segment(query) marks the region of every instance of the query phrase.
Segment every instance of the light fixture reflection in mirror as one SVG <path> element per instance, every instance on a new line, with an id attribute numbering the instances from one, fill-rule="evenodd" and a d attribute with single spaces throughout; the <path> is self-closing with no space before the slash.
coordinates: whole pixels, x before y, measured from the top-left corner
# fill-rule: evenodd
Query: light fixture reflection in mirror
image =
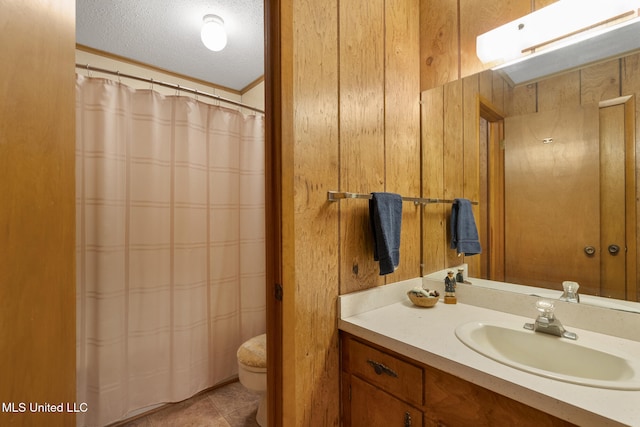
<path id="1" fill-rule="evenodd" d="M 513 84 L 523 84 L 565 70 L 579 67 L 631 52 L 640 48 L 638 9 L 640 5 L 640 0 L 603 1 L 599 0 L 560 0 L 518 19 L 487 32 L 477 37 L 476 52 L 479 59 L 485 64 L 499 70 L 510 78 Z"/>
<path id="2" fill-rule="evenodd" d="M 633 13 L 638 7 L 638 1 L 632 0 L 605 2 L 601 0 L 560 0 L 527 15 L 489 31 L 477 37 L 477 56 L 485 64 L 497 61 L 510 61 L 528 54 L 541 47 L 562 39 L 584 37 L 599 26 Z"/>

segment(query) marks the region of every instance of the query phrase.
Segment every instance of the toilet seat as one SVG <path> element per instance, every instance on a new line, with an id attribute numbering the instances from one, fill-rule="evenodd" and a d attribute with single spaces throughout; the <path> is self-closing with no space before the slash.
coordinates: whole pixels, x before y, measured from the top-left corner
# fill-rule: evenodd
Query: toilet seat
<path id="1" fill-rule="evenodd" d="M 267 363 L 266 358 L 266 334 L 262 334 L 248 340 L 241 345 L 237 351 L 237 361 L 249 370 L 253 372 L 266 372 Z"/>

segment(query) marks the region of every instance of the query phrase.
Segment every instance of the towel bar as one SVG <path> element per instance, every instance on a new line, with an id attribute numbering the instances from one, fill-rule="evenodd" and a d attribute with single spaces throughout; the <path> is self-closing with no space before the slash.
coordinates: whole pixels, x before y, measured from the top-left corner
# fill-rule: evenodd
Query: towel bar
<path id="1" fill-rule="evenodd" d="M 333 202 L 335 202 L 344 199 L 371 199 L 371 194 L 357 193 L 346 192 L 328 191 L 327 200 Z M 435 203 L 452 203 L 455 201 L 449 199 L 427 198 L 403 197 L 402 198 L 403 201 L 412 202 L 416 205 L 423 205 Z M 471 204 L 478 205 L 478 201 L 471 201 Z"/>

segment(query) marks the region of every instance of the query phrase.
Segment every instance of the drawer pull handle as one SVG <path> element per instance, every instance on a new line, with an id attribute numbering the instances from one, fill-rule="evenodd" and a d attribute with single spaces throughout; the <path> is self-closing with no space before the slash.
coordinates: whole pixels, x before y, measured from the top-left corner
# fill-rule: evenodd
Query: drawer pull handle
<path id="1" fill-rule="evenodd" d="M 404 423 L 405 427 L 410 427 L 412 426 L 412 422 L 411 415 L 409 412 L 405 412 L 405 418 Z"/>
<path id="2" fill-rule="evenodd" d="M 367 361 L 373 368 L 376 373 L 376 374 L 380 375 L 384 373 L 390 376 L 397 378 L 398 374 L 390 368 L 383 364 L 369 359 Z"/>

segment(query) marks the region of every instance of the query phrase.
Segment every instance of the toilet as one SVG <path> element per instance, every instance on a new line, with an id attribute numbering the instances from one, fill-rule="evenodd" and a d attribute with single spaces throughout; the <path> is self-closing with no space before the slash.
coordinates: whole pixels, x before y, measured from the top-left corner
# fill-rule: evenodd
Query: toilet
<path id="1" fill-rule="evenodd" d="M 239 382 L 246 388 L 259 394 L 260 400 L 257 412 L 256 419 L 257 423 L 262 427 L 267 427 L 267 405 L 266 400 L 267 378 L 266 351 L 266 333 L 252 338 L 243 343 L 239 348 L 237 352 Z"/>

